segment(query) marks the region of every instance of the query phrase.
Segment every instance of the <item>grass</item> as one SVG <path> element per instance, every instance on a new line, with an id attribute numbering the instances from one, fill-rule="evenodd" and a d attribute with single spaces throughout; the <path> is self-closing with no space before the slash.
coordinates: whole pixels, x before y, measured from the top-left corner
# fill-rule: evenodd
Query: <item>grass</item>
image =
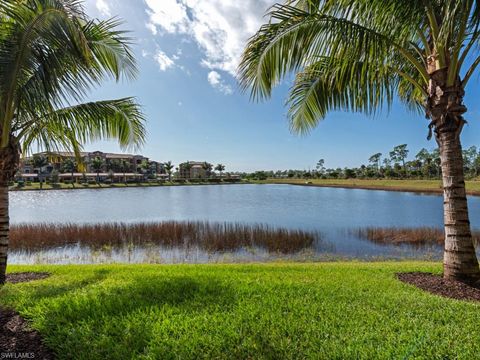
<path id="1" fill-rule="evenodd" d="M 378 180 L 372 179 L 311 179 L 307 180 L 303 179 L 269 179 L 261 183 L 276 183 L 300 185 L 305 185 L 331 187 L 361 188 L 366 189 L 392 190 L 399 191 L 428 192 L 434 192 L 438 193 L 442 192 L 442 185 L 441 180 L 410 180 L 412 179 L 400 180 L 382 179 Z M 466 181 L 466 188 L 468 193 L 474 195 L 480 195 L 480 181 Z M 312 184 L 305 184 L 308 182 Z"/>
<path id="2" fill-rule="evenodd" d="M 187 222 L 165 221 L 166 222 L 135 223 L 66 224 L 11 224 L 10 243 L 10 249 L 43 250 L 73 244 L 94 248 L 131 246 L 132 245 L 160 245 L 168 247 L 177 247 L 188 248 L 195 246 L 210 252 L 232 251 L 242 248 L 259 247 L 271 252 L 276 252 L 286 254 L 294 253 L 307 248 L 321 241 L 321 233 L 314 231 L 292 230 L 272 227 L 260 224 L 254 225 L 229 223 Z"/>
<path id="3" fill-rule="evenodd" d="M 404 262 L 372 263 L 345 263 L 242 265 L 201 265 L 161 266 L 145 265 L 9 267 L 9 271 L 47 271 L 53 274 L 49 279 L 15 285 L 7 284 L 0 292 L 0 304 L 14 308 L 31 321 L 60 359 L 227 359 L 301 359 L 305 358 L 326 359 L 474 359 L 480 352 L 480 334 L 477 329 L 480 318 L 480 305 L 437 297 L 395 280 L 395 272 L 419 270 L 440 273 L 441 265 L 437 263 Z"/>

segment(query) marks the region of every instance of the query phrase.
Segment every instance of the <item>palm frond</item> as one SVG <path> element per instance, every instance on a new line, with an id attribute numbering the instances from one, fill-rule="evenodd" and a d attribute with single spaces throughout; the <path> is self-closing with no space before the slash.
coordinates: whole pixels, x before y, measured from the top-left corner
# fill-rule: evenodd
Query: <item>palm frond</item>
<path id="1" fill-rule="evenodd" d="M 28 151 L 31 146 L 36 145 L 49 151 L 53 148 L 74 151 L 86 143 L 98 140 L 105 140 L 112 139 L 117 140 L 122 148 L 137 148 L 142 145 L 146 136 L 145 121 L 143 114 L 133 98 L 125 98 L 124 99 L 94 102 L 86 103 L 57 110 L 40 118 L 35 118 L 25 122 L 18 130 L 17 136 L 23 140 L 24 151 Z"/>

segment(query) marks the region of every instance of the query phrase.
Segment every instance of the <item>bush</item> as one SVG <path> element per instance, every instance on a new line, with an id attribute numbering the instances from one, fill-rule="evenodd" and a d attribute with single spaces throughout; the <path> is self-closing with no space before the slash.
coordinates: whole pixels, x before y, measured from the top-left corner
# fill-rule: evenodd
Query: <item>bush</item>
<path id="1" fill-rule="evenodd" d="M 227 179 L 223 179 L 223 182 L 228 183 L 235 183 L 240 182 L 243 180 L 239 179 L 225 178 Z"/>

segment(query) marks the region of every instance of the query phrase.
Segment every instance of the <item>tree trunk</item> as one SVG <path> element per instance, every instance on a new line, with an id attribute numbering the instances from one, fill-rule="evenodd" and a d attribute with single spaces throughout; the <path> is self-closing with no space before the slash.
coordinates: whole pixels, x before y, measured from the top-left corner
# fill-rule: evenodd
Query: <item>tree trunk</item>
<path id="1" fill-rule="evenodd" d="M 444 250 L 444 277 L 448 279 L 453 279 L 471 283 L 475 282 L 480 279 L 479 265 L 477 259 L 471 233 L 465 187 L 462 153 L 462 149 L 459 137 L 455 131 L 447 131 L 445 132 L 440 132 L 437 137 L 440 149 L 444 198 L 445 249 Z"/>
<path id="2" fill-rule="evenodd" d="M 8 191 L 8 183 L 0 184 L 0 285 L 5 284 L 5 279 L 7 263 L 7 257 L 9 238 L 9 213 L 8 206 L 9 208 Z"/>
<path id="3" fill-rule="evenodd" d="M 441 162 L 444 198 L 444 214 L 445 236 L 444 259 L 444 279 L 457 280 L 467 283 L 474 283 L 480 280 L 480 270 L 471 233 L 464 178 L 463 159 L 460 137 L 465 121 L 462 116 L 467 110 L 463 103 L 464 92 L 460 78 L 453 85 L 448 87 L 446 82 L 448 69 L 444 68 L 430 72 L 429 96 L 427 103 L 427 115 L 432 121 L 430 126 L 435 132 L 435 137 L 439 146 Z"/>
<path id="4" fill-rule="evenodd" d="M 9 205 L 8 192 L 8 183 L 13 179 L 19 163 L 19 153 L 20 155 L 19 147 L 15 139 L 12 136 L 8 146 L 0 149 L 0 286 L 5 283 L 7 263 L 7 258 L 9 239 L 9 213 L 8 209 Z"/>

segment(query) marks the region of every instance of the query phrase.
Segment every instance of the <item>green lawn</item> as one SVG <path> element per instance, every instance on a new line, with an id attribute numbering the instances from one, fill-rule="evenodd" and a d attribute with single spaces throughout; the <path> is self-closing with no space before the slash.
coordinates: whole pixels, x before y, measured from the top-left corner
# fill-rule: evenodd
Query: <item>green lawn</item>
<path id="1" fill-rule="evenodd" d="M 431 191 L 442 192 L 442 184 L 440 180 L 403 180 L 381 179 L 382 180 L 368 179 L 364 180 L 360 179 L 311 179 L 307 180 L 303 179 L 268 179 L 262 183 L 272 183 L 305 184 L 309 181 L 312 185 L 323 186 L 334 186 L 358 188 L 366 188 L 392 190 L 419 191 Z M 466 181 L 466 187 L 468 192 L 476 195 L 480 195 L 480 181 Z"/>
<path id="2" fill-rule="evenodd" d="M 405 359 L 409 358 L 430 359 L 474 359 L 480 354 L 480 305 L 437 297 L 395 280 L 395 272 L 420 270 L 440 273 L 441 264 L 402 262 L 372 263 L 345 263 L 237 265 L 198 265 L 72 266 L 10 267 L 9 271 L 48 271 L 54 273 L 51 278 L 30 283 L 5 286 L 0 292 L 0 303 L 15 308 L 38 329 L 59 358 L 100 359 L 241 358 L 262 359 L 316 358 L 323 359 Z"/>

